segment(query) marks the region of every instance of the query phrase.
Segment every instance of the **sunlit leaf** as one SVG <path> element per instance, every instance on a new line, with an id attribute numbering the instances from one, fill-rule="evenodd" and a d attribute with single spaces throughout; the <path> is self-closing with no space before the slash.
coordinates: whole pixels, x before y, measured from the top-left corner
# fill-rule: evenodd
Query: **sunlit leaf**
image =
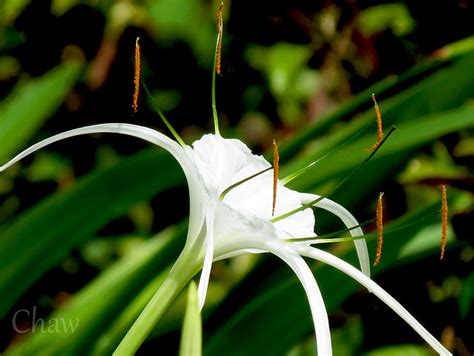
<path id="1" fill-rule="evenodd" d="M 390 356 L 394 355 L 415 356 L 428 356 L 432 354 L 428 349 L 422 346 L 414 345 L 396 345 L 392 346 L 388 346 L 380 348 L 367 352 L 362 355 L 367 356 Z"/>
<path id="2" fill-rule="evenodd" d="M 404 3 L 389 3 L 370 7 L 362 11 L 359 15 L 357 20 L 357 24 L 364 34 L 368 36 L 375 34 L 375 33 L 390 29 L 397 35 L 400 36 L 408 34 L 415 28 L 416 24 Z"/>
<path id="3" fill-rule="evenodd" d="M 107 338 L 101 339 L 100 335 L 109 328 L 116 328 L 120 322 L 115 319 L 124 309 L 129 308 L 130 301 L 134 299 L 135 295 L 141 293 L 147 284 L 164 270 L 177 256 L 184 240 L 184 228 L 169 228 L 151 240 L 143 243 L 105 271 L 74 296 L 72 300 L 50 316 L 59 320 L 72 320 L 79 319 L 78 327 L 73 334 L 61 332 L 53 333 L 31 333 L 23 342 L 8 350 L 7 355 L 21 355 L 33 353 L 40 349 L 51 354 L 66 353 L 70 355 L 81 355 L 84 351 L 90 349 L 92 343 L 97 343 L 94 351 L 95 355 L 103 354 L 109 355 L 117 345 L 113 343 L 110 351 L 103 353 L 104 348 L 110 348 L 111 339 Z M 163 279 L 164 274 L 159 281 L 158 287 Z M 144 308 L 141 304 L 138 308 Z M 124 337 L 121 333 L 119 337 Z M 156 284 L 152 287 L 156 288 Z"/>
<path id="4" fill-rule="evenodd" d="M 64 259 L 72 248 L 77 247 L 111 219 L 126 213 L 132 204 L 151 198 L 154 194 L 182 183 L 183 177 L 175 161 L 165 153 L 151 150 L 127 158 L 115 165 L 92 173 L 67 190 L 53 195 L 20 216 L 1 236 L 0 263 L 0 291 L 4 296 L 0 302 L 0 315 L 4 315 L 19 296 L 40 276 L 50 268 Z M 31 270 L 31 261 L 35 261 L 35 268 Z"/>
<path id="5" fill-rule="evenodd" d="M 197 288 L 195 283 L 191 281 L 188 291 L 188 298 L 182 331 L 179 355 L 182 356 L 193 355 L 198 356 L 202 354 L 202 334 L 201 317 L 198 303 Z"/>
<path id="6" fill-rule="evenodd" d="M 32 80 L 26 83 L 20 83 L 7 98 L 0 103 L 0 143 L 0 161 L 4 161 L 12 156 L 32 136 L 45 120 L 47 120 L 58 108 L 72 87 L 78 76 L 80 68 L 80 64 L 76 62 L 69 62 L 55 68 L 41 77 Z"/>

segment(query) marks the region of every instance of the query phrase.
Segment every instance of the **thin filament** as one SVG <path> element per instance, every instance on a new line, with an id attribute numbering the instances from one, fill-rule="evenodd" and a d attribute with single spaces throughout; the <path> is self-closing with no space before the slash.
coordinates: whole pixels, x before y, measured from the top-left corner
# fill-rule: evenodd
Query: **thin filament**
<path id="1" fill-rule="evenodd" d="M 135 70 L 134 75 L 134 85 L 133 102 L 132 106 L 134 114 L 135 113 L 136 113 L 138 109 L 138 102 L 140 83 L 141 59 L 140 61 L 140 45 L 139 43 L 140 37 L 137 37 L 136 40 L 135 47 L 134 66 Z"/>
<path id="2" fill-rule="evenodd" d="M 321 235 L 309 237 L 299 237 L 282 240 L 288 242 L 315 242 L 313 243 L 329 242 L 352 241 L 360 239 L 365 239 L 369 235 L 364 235 L 345 237 L 338 238 L 338 236 L 356 229 L 367 225 L 375 221 L 375 219 L 371 219 L 361 223 L 344 229 Z"/>
<path id="3" fill-rule="evenodd" d="M 376 143 L 367 149 L 370 151 L 372 151 L 376 149 L 381 143 L 383 139 L 383 133 L 382 118 L 380 110 L 374 93 L 372 95 L 372 99 L 374 103 L 374 108 L 376 113 L 377 127 L 377 139 Z"/>
<path id="4" fill-rule="evenodd" d="M 351 172 L 341 181 L 325 196 L 321 196 L 305 204 L 300 207 L 283 214 L 272 219 L 271 222 L 276 222 L 284 219 L 306 209 L 311 207 L 315 204 L 324 199 L 332 195 L 341 187 L 353 176 L 361 170 L 367 163 L 376 153 L 383 144 L 390 136 L 396 128 L 393 125 L 392 127 L 385 137 L 382 140 L 379 146 L 374 149 L 366 159 L 357 167 Z"/>
<path id="5" fill-rule="evenodd" d="M 158 104 L 156 100 L 149 90 L 147 86 L 143 81 L 142 85 L 148 97 L 153 108 L 158 114 L 161 119 L 178 142 L 183 148 L 186 144 L 185 143 L 176 131 L 169 122 L 162 111 Z"/>
<path id="6" fill-rule="evenodd" d="M 383 237 L 383 196 L 384 194 L 385 193 L 381 192 L 377 201 L 376 212 L 376 216 L 377 238 L 377 244 L 375 262 L 374 260 L 373 266 L 375 267 L 379 264 L 381 257 L 382 253 Z"/>
<path id="7" fill-rule="evenodd" d="M 277 191 L 277 187 L 279 172 L 279 157 L 278 146 L 274 138 L 273 143 L 273 189 L 272 210 L 272 215 L 273 217 L 275 213 L 276 203 Z"/>
<path id="8" fill-rule="evenodd" d="M 231 190 L 248 181 L 274 168 L 270 166 L 270 167 L 267 168 L 254 174 L 247 177 L 233 184 L 224 190 L 220 195 L 220 200 L 223 200 L 226 194 L 231 191 Z"/>
<path id="9" fill-rule="evenodd" d="M 288 184 L 288 183 L 301 175 L 306 172 L 320 162 L 327 158 L 335 152 L 339 150 L 350 143 L 354 142 L 358 138 L 363 134 L 369 125 L 366 127 L 362 128 L 348 139 L 343 142 L 332 149 L 331 150 L 302 168 L 296 171 L 281 179 L 280 178 L 280 182 L 284 185 Z"/>
<path id="10" fill-rule="evenodd" d="M 446 187 L 447 186 L 443 185 L 441 186 L 442 190 L 442 205 L 441 212 L 442 224 L 441 245 L 440 260 L 443 260 L 446 247 L 447 236 L 448 220 L 448 214 L 447 193 Z"/>
<path id="11" fill-rule="evenodd" d="M 223 1 L 219 5 L 217 13 L 217 38 L 215 51 L 214 58 L 214 69 L 216 69 L 212 71 L 212 82 L 211 95 L 213 116 L 215 131 L 216 135 L 220 136 L 220 132 L 219 127 L 217 110 L 216 101 L 216 73 L 221 74 L 221 51 L 222 47 L 223 25 L 223 19 L 222 15 Z"/>

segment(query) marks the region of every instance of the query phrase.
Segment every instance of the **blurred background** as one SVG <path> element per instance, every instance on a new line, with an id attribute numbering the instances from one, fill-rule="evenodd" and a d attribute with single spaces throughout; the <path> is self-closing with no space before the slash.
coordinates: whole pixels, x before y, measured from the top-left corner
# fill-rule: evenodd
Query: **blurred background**
<path id="1" fill-rule="evenodd" d="M 266 153 L 275 137 L 280 144 L 283 172 L 290 172 L 346 141 L 375 118 L 370 93 L 376 92 L 386 126 L 400 125 L 387 149 L 346 189 L 341 189 L 333 198 L 351 208 L 359 222 L 372 218 L 379 191 L 385 191 L 386 224 L 395 224 L 375 278 L 456 355 L 471 355 L 474 351 L 472 334 L 474 287 L 472 233 L 473 224 L 474 100 L 474 5 L 470 0 L 410 1 L 331 0 L 321 1 L 273 1 L 267 4 L 244 0 L 224 2 L 224 35 L 221 76 L 217 78 L 217 104 L 224 137 L 239 137 L 257 153 Z M 189 204 L 181 171 L 168 156 L 138 140 L 110 134 L 77 137 L 43 149 L 0 175 L 0 349 L 19 355 L 40 349 L 46 354 L 109 354 L 133 318 L 127 319 L 156 287 L 182 245 Z M 142 50 L 142 78 L 176 130 L 188 144 L 212 130 L 211 78 L 216 32 L 216 1 L 196 0 L 107 1 L 103 0 L 2 0 L 0 6 L 0 158 L 3 163 L 24 148 L 44 138 L 66 130 L 97 123 L 128 122 L 167 131 L 145 97 L 140 98 L 138 113 L 132 113 L 134 45 L 139 36 Z M 277 354 L 314 354 L 309 310 L 303 294 L 286 267 L 274 258 L 246 257 L 214 265 L 210 299 L 204 315 L 204 353 Z M 339 273 L 314 264 L 330 312 L 335 355 L 431 354 L 415 333 L 379 301 Z M 292 187 L 322 194 L 358 165 L 375 139 L 375 123 L 357 140 L 334 154 Z M 143 354 L 158 350 L 172 354 L 177 351 L 182 312 L 179 302 L 141 350 Z M 31 313 L 19 316 L 20 332 L 11 325 L 16 311 L 35 309 L 37 317 L 79 318 L 81 329 L 76 333 L 26 333 L 34 323 Z M 434 214 L 439 210 L 440 184 L 447 184 L 451 207 L 448 250 L 443 261 L 439 261 L 440 224 Z M 328 216 L 317 212 L 317 233 L 333 231 L 339 226 Z M 341 257 L 354 258 L 349 245 L 334 249 Z"/>

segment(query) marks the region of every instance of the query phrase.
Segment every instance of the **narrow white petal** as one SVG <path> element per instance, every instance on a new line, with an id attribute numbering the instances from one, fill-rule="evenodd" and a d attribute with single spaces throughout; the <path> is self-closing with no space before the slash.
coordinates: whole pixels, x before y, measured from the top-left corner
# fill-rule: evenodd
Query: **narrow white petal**
<path id="1" fill-rule="evenodd" d="M 311 270 L 303 259 L 297 253 L 280 242 L 274 241 L 274 242 L 265 244 L 268 251 L 281 259 L 288 264 L 290 268 L 294 271 L 304 288 L 307 296 L 311 311 L 316 335 L 317 347 L 317 351 L 318 355 L 325 356 L 332 355 L 332 350 L 331 339 L 328 316 L 320 290 L 314 277 Z"/>
<path id="2" fill-rule="evenodd" d="M 345 224 L 347 228 L 351 228 L 360 224 L 358 222 L 354 217 L 346 208 L 327 198 L 325 198 L 314 205 L 330 212 L 337 216 Z M 354 241 L 361 269 L 364 274 L 370 277 L 370 263 L 366 239 L 359 239 Z M 320 197 L 312 194 L 301 194 L 303 197 L 303 203 L 307 203 Z M 364 234 L 361 227 L 349 230 L 352 237 L 363 236 Z"/>
<path id="3" fill-rule="evenodd" d="M 353 266 L 333 255 L 324 251 L 308 246 L 297 246 L 296 249 L 303 255 L 320 261 L 326 263 L 347 274 L 371 291 L 394 311 L 403 319 L 437 352 L 441 355 L 451 355 L 451 353 L 443 347 L 440 342 L 429 333 L 406 309 L 389 294 L 376 283 Z"/>
<path id="4" fill-rule="evenodd" d="M 216 253 L 214 256 L 214 261 L 218 261 L 227 259 L 239 256 L 246 254 L 259 254 L 266 253 L 269 251 L 257 249 L 240 249 L 242 250 L 237 250 L 224 254 L 217 255 Z"/>
<path id="5" fill-rule="evenodd" d="M 64 132 L 51 137 L 39 142 L 24 150 L 4 165 L 0 167 L 0 172 L 8 168 L 20 160 L 34 152 L 48 145 L 71 137 L 88 134 L 99 133 L 114 133 L 127 135 L 136 137 L 152 143 L 165 149 L 172 154 L 181 166 L 186 176 L 189 185 L 190 203 L 190 220 L 188 232 L 188 237 L 197 236 L 201 228 L 204 218 L 202 203 L 203 199 L 201 186 L 196 169 L 185 150 L 177 143 L 166 136 L 154 130 L 141 126 L 122 123 L 109 123 L 103 124 L 88 126 Z"/>
<path id="6" fill-rule="evenodd" d="M 202 271 L 201 274 L 198 287 L 198 301 L 200 310 L 202 310 L 205 302 L 210 276 L 214 253 L 214 222 L 215 208 L 208 208 L 206 214 L 206 236 L 204 240 L 205 252 Z"/>

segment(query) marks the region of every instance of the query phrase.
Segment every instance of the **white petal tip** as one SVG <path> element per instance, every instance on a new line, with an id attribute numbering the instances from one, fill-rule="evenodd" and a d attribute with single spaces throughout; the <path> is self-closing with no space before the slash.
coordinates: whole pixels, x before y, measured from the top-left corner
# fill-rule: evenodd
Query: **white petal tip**
<path id="1" fill-rule="evenodd" d="M 201 312 L 204 306 L 207 292 L 206 287 L 206 289 L 202 288 L 198 288 L 198 303 L 199 309 Z"/>

